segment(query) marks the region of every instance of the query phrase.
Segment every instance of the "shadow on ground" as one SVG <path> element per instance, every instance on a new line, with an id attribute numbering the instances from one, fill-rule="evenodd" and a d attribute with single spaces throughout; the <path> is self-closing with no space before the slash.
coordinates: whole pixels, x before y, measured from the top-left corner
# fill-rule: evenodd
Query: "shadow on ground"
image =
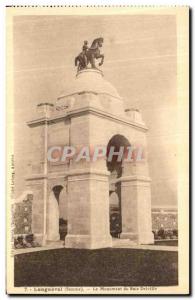
<path id="1" fill-rule="evenodd" d="M 112 249 L 107 249 L 92 250 L 68 249 L 59 249 L 20 254 L 15 256 L 15 287 L 24 286 L 169 286 L 178 284 L 178 256 L 177 252 L 129 249 Z"/>

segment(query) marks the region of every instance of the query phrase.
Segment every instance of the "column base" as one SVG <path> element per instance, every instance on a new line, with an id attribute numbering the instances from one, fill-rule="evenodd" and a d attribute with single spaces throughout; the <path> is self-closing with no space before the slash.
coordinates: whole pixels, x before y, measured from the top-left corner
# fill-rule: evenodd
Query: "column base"
<path id="1" fill-rule="evenodd" d="M 72 235 L 68 234 L 65 239 L 65 248 L 87 249 L 96 249 L 112 247 L 112 240 L 111 236 L 107 235 L 109 236 L 92 237 L 89 235 Z"/>
<path id="2" fill-rule="evenodd" d="M 57 234 L 52 236 L 47 236 L 47 241 L 50 241 L 48 242 L 53 241 L 51 242 L 59 241 L 60 240 L 60 236 L 61 235 Z"/>
<path id="3" fill-rule="evenodd" d="M 39 234 L 34 234 L 34 237 L 35 241 L 39 243 L 41 247 L 42 246 L 45 246 L 49 244 L 54 243 L 54 245 L 57 241 L 57 244 L 60 240 L 60 235 L 56 235 L 55 237 L 50 238 L 49 239 L 47 235 Z"/>
<path id="4" fill-rule="evenodd" d="M 47 236 L 42 234 L 36 233 L 38 234 L 33 234 L 34 236 L 34 240 L 39 244 L 41 245 L 39 246 L 45 246 L 46 245 L 47 237 Z"/>
<path id="5" fill-rule="evenodd" d="M 143 232 L 139 235 L 138 239 L 138 243 L 140 244 L 144 244 L 142 245 L 147 244 L 154 244 L 154 236 L 152 232 Z"/>
<path id="6" fill-rule="evenodd" d="M 122 232 L 120 235 L 120 239 L 128 239 L 134 242 L 137 242 L 138 240 L 138 234 L 136 233 L 126 232 Z"/>
<path id="7" fill-rule="evenodd" d="M 128 232 L 126 233 L 121 233 L 120 238 L 123 239 L 129 239 L 131 241 L 135 242 L 137 244 L 154 244 L 154 237 L 152 232 L 143 232 L 140 234 L 136 233 L 132 233 Z"/>

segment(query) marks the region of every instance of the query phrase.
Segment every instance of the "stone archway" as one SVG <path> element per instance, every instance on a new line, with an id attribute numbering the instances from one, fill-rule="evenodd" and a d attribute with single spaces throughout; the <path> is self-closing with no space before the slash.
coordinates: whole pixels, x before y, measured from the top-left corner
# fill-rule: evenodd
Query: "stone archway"
<path id="1" fill-rule="evenodd" d="M 109 181 L 109 187 L 110 219 L 110 232 L 112 237 L 119 238 L 122 231 L 122 216 L 121 193 L 121 179 L 123 171 L 123 162 L 125 155 L 127 147 L 130 147 L 130 143 L 127 138 L 122 135 L 117 134 L 112 137 L 109 141 L 107 147 L 107 168 L 110 172 Z M 113 146 L 113 154 L 116 153 L 116 155 L 113 155 L 111 160 L 109 160 L 109 153 Z M 122 156 L 119 154 L 123 152 Z"/>
<path id="2" fill-rule="evenodd" d="M 52 189 L 49 195 L 47 205 L 47 240 L 50 241 L 58 241 L 61 239 L 60 232 L 60 228 L 63 224 L 62 220 L 64 220 L 66 213 L 67 215 L 65 208 L 65 199 L 63 191 L 65 190 L 63 186 L 61 185 L 57 185 L 52 188 Z"/>

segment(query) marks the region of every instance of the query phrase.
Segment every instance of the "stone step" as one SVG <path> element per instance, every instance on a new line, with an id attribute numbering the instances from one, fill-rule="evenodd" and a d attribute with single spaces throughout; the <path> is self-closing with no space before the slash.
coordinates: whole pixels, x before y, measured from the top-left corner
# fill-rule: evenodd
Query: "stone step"
<path id="1" fill-rule="evenodd" d="M 129 239 L 114 239 L 112 240 L 113 242 L 113 246 L 117 246 L 130 245 L 136 245 L 136 242 L 132 241 Z"/>
<path id="2" fill-rule="evenodd" d="M 46 244 L 48 246 L 64 246 L 64 241 L 62 240 L 58 240 L 60 241 L 47 241 Z"/>

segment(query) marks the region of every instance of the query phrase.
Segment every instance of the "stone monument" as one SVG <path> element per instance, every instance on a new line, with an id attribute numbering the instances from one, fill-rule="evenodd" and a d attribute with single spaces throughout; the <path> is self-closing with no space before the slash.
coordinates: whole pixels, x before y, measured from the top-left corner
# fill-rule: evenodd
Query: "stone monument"
<path id="1" fill-rule="evenodd" d="M 151 220 L 151 202 L 150 179 L 148 171 L 147 156 L 141 161 L 123 161 L 120 165 L 115 162 L 108 163 L 105 158 L 92 161 L 70 159 L 68 162 L 62 160 L 48 161 L 48 148 L 65 145 L 80 149 L 84 147 L 94 147 L 102 145 L 109 147 L 113 145 L 117 147 L 140 144 L 146 149 L 147 145 L 146 136 L 147 128 L 142 120 L 141 113 L 136 109 L 125 109 L 123 100 L 118 93 L 115 87 L 105 79 L 102 71 L 96 68 L 95 59 L 101 58 L 100 66 L 103 62 L 104 56 L 99 52 L 103 42 L 103 38 L 99 38 L 94 41 L 89 49 L 85 40 L 82 53 L 76 57 L 75 64 L 78 68 L 76 76 L 66 84 L 66 89 L 58 98 L 55 104 L 49 103 L 40 103 L 37 107 L 37 118 L 28 122 L 31 132 L 31 149 L 29 165 L 29 173 L 26 179 L 28 188 L 33 194 L 32 221 L 32 231 L 36 238 L 42 245 L 51 242 L 58 242 L 60 238 L 59 231 L 59 219 L 67 220 L 67 233 L 65 237 L 65 248 L 84 248 L 91 249 L 112 247 L 112 238 L 110 228 L 110 202 L 113 198 L 116 206 L 118 201 L 121 226 L 120 239 L 126 239 L 137 244 L 148 244 L 153 243 L 153 238 Z"/>

